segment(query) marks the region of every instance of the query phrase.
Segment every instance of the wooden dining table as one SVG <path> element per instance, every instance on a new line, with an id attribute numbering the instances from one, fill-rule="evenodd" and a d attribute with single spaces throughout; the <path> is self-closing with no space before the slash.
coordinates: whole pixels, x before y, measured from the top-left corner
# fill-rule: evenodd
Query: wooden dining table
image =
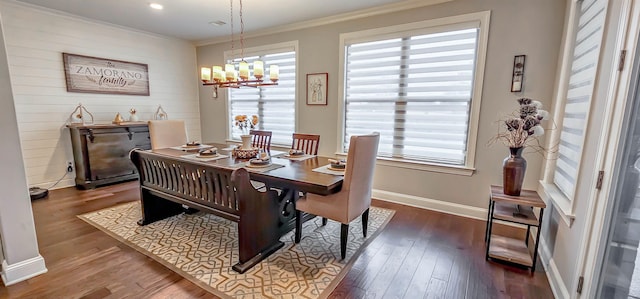
<path id="1" fill-rule="evenodd" d="M 279 215 L 280 222 L 279 227 L 280 235 L 284 235 L 295 227 L 295 203 L 301 193 L 311 193 L 325 195 L 335 193 L 341 190 L 343 180 L 343 176 L 318 172 L 312 170 L 330 164 L 329 157 L 315 156 L 299 161 L 283 157 L 287 152 L 273 150 L 269 152 L 271 159 L 271 163 L 282 167 L 265 171 L 259 168 L 244 167 L 249 171 L 251 181 L 264 183 L 267 189 L 278 189 Z M 217 167 L 228 168 L 238 167 L 243 163 L 247 163 L 250 159 L 240 159 L 233 157 L 231 149 L 234 145 L 215 143 L 207 143 L 203 145 L 217 148 L 218 153 L 228 157 L 210 161 L 206 161 L 193 158 L 193 154 L 198 153 L 199 148 L 193 149 L 177 147 L 149 150 L 153 153 L 178 160 L 182 163 L 187 163 Z M 303 221 L 309 220 L 315 216 L 303 214 Z"/>

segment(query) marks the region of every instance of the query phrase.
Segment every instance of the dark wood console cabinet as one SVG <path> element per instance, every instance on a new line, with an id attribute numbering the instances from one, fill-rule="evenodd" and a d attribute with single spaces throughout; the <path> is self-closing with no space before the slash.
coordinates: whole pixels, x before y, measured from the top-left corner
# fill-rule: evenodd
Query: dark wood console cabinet
<path id="1" fill-rule="evenodd" d="M 75 163 L 76 177 L 75 181 L 76 187 L 82 189 L 94 188 L 97 186 L 139 178 L 136 170 L 128 155 L 131 148 L 151 149 L 148 126 L 146 121 L 126 124 L 116 125 L 88 125 L 76 124 L 68 125 L 70 132 Z"/>

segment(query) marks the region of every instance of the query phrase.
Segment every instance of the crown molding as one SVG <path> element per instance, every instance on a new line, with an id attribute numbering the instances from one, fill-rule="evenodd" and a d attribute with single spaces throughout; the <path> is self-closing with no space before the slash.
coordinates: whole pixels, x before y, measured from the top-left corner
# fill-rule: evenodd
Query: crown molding
<path id="1" fill-rule="evenodd" d="M 388 4 L 362 10 L 306 21 L 273 27 L 244 34 L 245 38 L 255 37 L 303 29 L 325 25 L 374 16 L 394 12 L 406 10 L 449 2 L 454 0 L 411 0 L 397 3 Z M 194 46 L 202 46 L 227 42 L 231 40 L 230 36 L 217 38 L 207 39 L 194 42 Z"/>

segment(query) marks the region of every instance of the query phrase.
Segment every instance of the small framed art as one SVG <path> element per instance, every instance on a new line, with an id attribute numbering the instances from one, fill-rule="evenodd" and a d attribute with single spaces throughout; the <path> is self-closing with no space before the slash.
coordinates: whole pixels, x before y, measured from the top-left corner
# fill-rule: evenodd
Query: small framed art
<path id="1" fill-rule="evenodd" d="M 327 101 L 328 83 L 327 85 L 328 77 L 328 73 L 313 73 L 311 74 L 307 74 L 307 105 L 327 105 Z"/>

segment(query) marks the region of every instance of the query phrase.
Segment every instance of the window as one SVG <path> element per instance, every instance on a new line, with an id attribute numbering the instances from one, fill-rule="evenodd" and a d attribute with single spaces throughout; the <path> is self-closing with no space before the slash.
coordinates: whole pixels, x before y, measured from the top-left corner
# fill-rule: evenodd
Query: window
<path id="1" fill-rule="evenodd" d="M 576 2 L 577 22 L 574 26 L 575 36 L 573 42 L 573 54 L 570 58 L 570 67 L 562 117 L 558 152 L 554 174 L 553 182 L 568 200 L 572 200 L 574 196 L 585 135 L 586 124 L 593 92 L 601 46 L 607 4 L 607 0 L 585 0 Z"/>
<path id="2" fill-rule="evenodd" d="M 350 136 L 378 131 L 381 135 L 378 156 L 407 161 L 416 161 L 461 167 L 472 167 L 477 127 L 477 113 L 479 108 L 489 12 L 462 16 L 391 27 L 350 34 L 343 36 L 344 50 L 344 113 L 343 152 L 348 150 Z"/>
<path id="3" fill-rule="evenodd" d="M 279 66 L 280 75 L 277 86 L 265 86 L 267 87 L 229 89 L 229 121 L 236 115 L 258 115 L 260 119 L 256 129 L 272 131 L 272 143 L 290 146 L 292 135 L 295 131 L 296 115 L 295 103 L 296 87 L 296 46 L 290 43 L 286 45 L 275 46 L 270 49 L 245 49 L 245 53 L 251 53 L 243 58 L 251 65 L 254 60 L 262 60 L 265 65 L 265 72 L 268 78 L 268 67 L 275 64 Z M 232 140 L 240 140 L 241 131 L 236 126 L 230 126 L 230 136 Z M 242 59 L 238 57 L 234 59 L 226 59 L 238 63 Z"/>

